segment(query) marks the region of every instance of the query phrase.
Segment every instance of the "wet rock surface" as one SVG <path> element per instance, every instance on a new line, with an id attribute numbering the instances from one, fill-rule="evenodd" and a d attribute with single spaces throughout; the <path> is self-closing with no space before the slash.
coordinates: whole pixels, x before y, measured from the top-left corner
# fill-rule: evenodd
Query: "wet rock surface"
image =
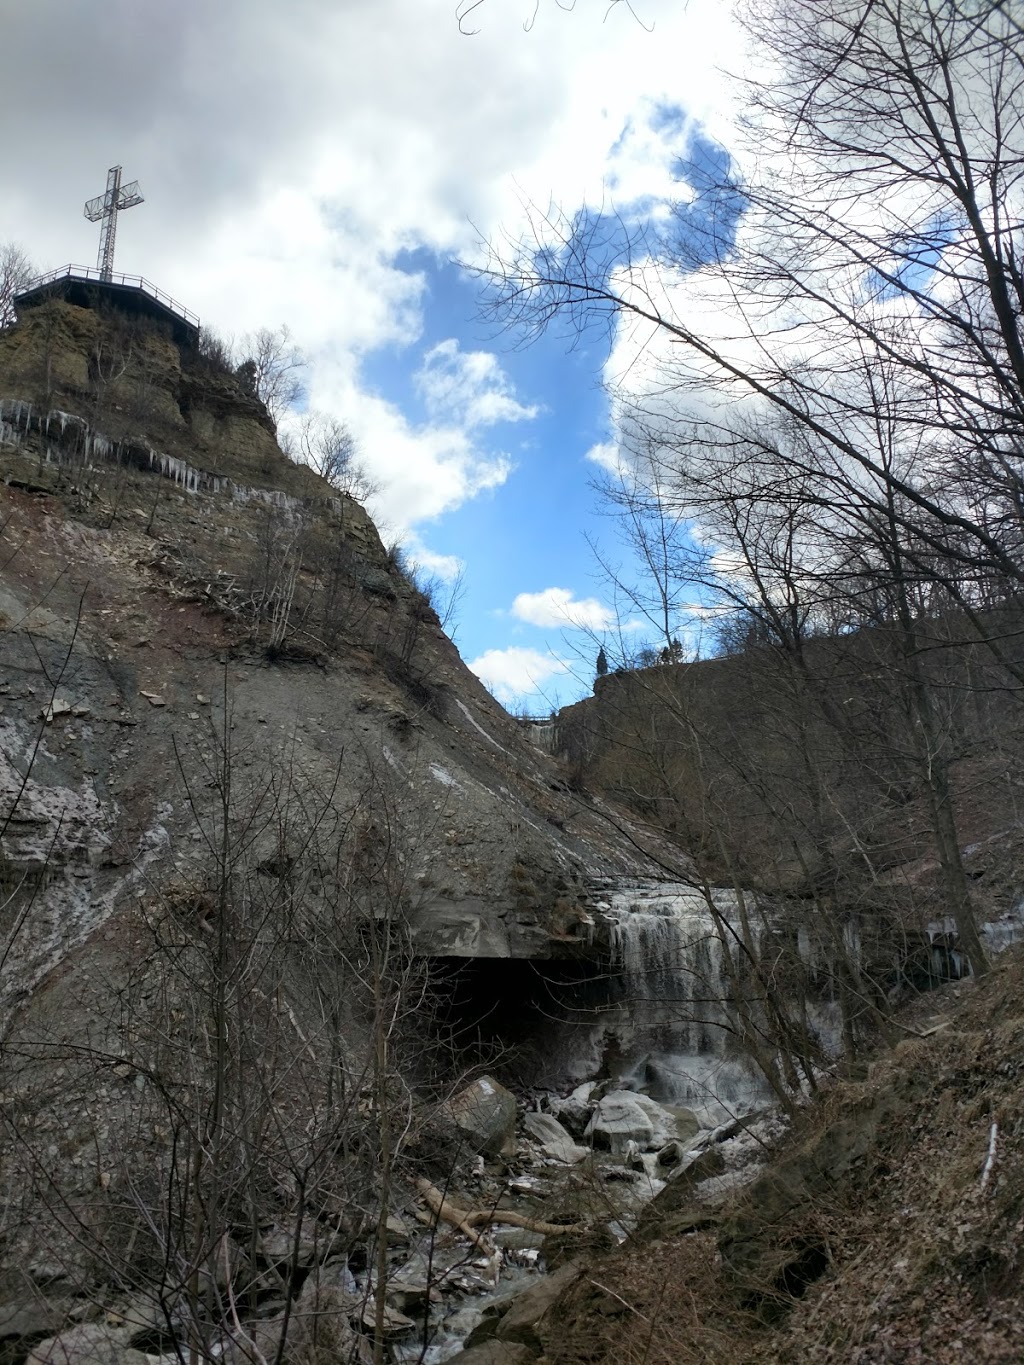
<path id="1" fill-rule="evenodd" d="M 523 1119 L 524 1127 L 531 1137 L 540 1143 L 546 1155 L 566 1164 L 575 1164 L 589 1156 L 589 1149 L 574 1142 L 570 1133 L 558 1120 L 551 1115 L 537 1112 L 528 1112 Z"/>

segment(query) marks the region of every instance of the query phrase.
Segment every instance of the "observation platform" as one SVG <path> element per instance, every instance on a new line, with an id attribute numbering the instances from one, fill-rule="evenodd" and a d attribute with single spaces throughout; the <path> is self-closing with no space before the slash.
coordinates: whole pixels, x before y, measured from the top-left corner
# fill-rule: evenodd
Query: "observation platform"
<path id="1" fill-rule="evenodd" d="M 35 278 L 26 289 L 15 296 L 14 303 L 17 312 L 37 306 L 53 298 L 60 298 L 81 307 L 96 308 L 105 304 L 123 313 L 149 318 L 168 325 L 178 346 L 196 348 L 199 338 L 199 317 L 145 278 L 115 272 L 105 279 L 98 268 L 71 264 Z"/>

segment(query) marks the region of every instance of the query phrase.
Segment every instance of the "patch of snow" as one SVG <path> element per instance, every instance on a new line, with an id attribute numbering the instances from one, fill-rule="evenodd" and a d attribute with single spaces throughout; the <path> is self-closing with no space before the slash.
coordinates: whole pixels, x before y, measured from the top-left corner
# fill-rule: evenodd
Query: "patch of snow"
<path id="1" fill-rule="evenodd" d="M 450 773 L 439 764 L 433 763 L 430 766 L 430 771 L 434 779 L 446 787 L 460 791 L 464 791 L 462 784 Z"/>
<path id="2" fill-rule="evenodd" d="M 693 1197 L 699 1204 L 717 1204 L 729 1195 L 751 1183 L 760 1175 L 763 1168 L 763 1161 L 725 1172 L 700 1182 L 693 1188 Z"/>
<path id="3" fill-rule="evenodd" d="M 1024 897 L 1015 903 L 1005 914 L 984 924 L 981 931 L 987 947 L 995 954 L 1024 938 Z"/>
<path id="4" fill-rule="evenodd" d="M 461 699 L 456 699 L 456 704 L 469 722 L 479 733 L 482 737 L 501 752 L 508 755 L 508 751 L 481 726 Z"/>
<path id="5" fill-rule="evenodd" d="M 6 1027 L 17 1004 L 27 998 L 41 979 L 108 919 L 124 892 L 144 878 L 149 864 L 164 853 L 169 839 L 159 821 L 141 837 L 139 857 L 125 874 L 110 874 L 101 867 L 116 810 L 100 801 L 90 780 L 84 780 L 80 789 L 24 778 L 10 759 L 16 753 L 31 755 L 35 738 L 13 726 L 4 726 L 4 740 L 0 745 L 0 813 L 7 819 L 0 849 L 7 873 L 7 932 L 0 944 L 5 962 L 0 994 L 0 1033 Z"/>
<path id="6" fill-rule="evenodd" d="M 404 770 L 401 764 L 392 751 L 387 745 L 383 745 L 382 750 L 383 756 L 389 767 L 400 774 L 404 774 Z"/>

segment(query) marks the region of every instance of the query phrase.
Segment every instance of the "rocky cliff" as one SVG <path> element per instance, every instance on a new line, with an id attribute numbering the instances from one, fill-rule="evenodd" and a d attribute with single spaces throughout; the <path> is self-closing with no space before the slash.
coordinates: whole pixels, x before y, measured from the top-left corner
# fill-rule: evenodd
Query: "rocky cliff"
<path id="1" fill-rule="evenodd" d="M 208 764 L 227 753 L 250 787 L 285 771 L 294 786 L 331 794 L 332 805 L 354 812 L 376 792 L 402 836 L 403 901 L 419 952 L 449 957 L 559 957 L 587 951 L 594 934 L 593 895 L 611 879 L 651 874 L 642 828 L 570 790 L 560 767 L 534 749 L 463 664 L 424 597 L 387 553 L 363 508 L 280 454 L 262 406 L 225 374 L 210 374 L 167 339 L 66 304 L 51 302 L 0 338 L 4 569 L 0 592 L 5 876 L 12 887 L 38 887 L 5 977 L 5 997 L 19 996 L 57 965 L 73 942 L 98 931 L 126 897 L 194 872 L 205 851 L 189 786 Z M 305 834 L 266 827 L 255 841 L 256 860 L 294 858 Z M 662 860 L 678 856 L 650 842 Z"/>

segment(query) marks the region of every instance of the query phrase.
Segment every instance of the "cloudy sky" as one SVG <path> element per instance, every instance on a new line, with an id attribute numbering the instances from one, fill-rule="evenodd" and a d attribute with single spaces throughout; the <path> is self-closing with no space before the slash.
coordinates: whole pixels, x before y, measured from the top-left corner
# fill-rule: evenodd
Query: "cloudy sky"
<path id="1" fill-rule="evenodd" d="M 425 570 L 444 576 L 464 568 L 454 636 L 464 657 L 504 702 L 540 712 L 589 686 L 597 635 L 611 627 L 613 606 L 587 542 L 596 539 L 614 559 L 613 530 L 588 482 L 614 455 L 614 429 L 602 381 L 608 344 L 597 336 L 574 348 L 554 336 L 528 348 L 481 317 L 479 287 L 454 262 L 476 258 L 483 240 L 518 231 L 524 202 L 612 210 L 636 220 L 689 193 L 679 166 L 729 149 L 734 114 L 725 70 L 744 60 L 725 0 L 577 1 L 486 0 L 459 27 L 454 0 L 176 0 L 0 0 L 3 23 L 0 141 L 7 173 L 0 209 L 0 241 L 19 241 L 40 268 L 95 260 L 99 231 L 81 216 L 84 200 L 103 191 L 107 167 L 119 162 L 147 199 L 119 221 L 116 269 L 148 276 L 226 336 L 286 323 L 309 358 L 307 402 L 348 422 L 381 489 L 372 508 L 388 538 L 402 538 Z"/>

